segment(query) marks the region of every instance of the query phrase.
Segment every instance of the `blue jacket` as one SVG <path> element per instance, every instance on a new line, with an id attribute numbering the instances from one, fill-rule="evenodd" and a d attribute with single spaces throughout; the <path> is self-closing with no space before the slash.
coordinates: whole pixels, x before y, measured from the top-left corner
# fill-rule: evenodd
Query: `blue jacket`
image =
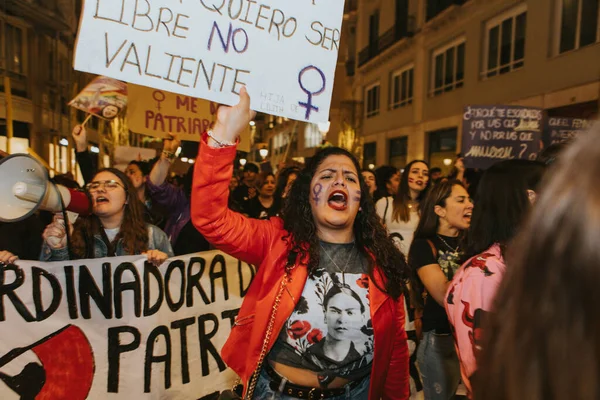
<path id="1" fill-rule="evenodd" d="M 148 250 L 158 250 L 166 253 L 169 257 L 173 257 L 174 255 L 171 245 L 166 234 L 162 230 L 155 226 L 150 224 L 146 224 L 148 229 L 148 235 L 149 239 L 148 246 Z M 44 242 L 40 258 L 40 261 L 58 261 L 69 260 L 69 256 L 67 248 L 53 249 Z M 108 249 L 100 234 L 96 234 L 94 237 L 94 258 L 101 258 L 108 257 Z M 122 240 L 119 240 L 116 246 L 116 256 L 132 255 L 125 251 L 122 244 Z"/>

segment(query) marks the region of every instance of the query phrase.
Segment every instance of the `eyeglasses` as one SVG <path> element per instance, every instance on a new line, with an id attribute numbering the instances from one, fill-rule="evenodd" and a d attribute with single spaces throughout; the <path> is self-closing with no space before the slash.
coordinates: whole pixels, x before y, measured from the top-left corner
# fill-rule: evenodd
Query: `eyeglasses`
<path id="1" fill-rule="evenodd" d="M 117 187 L 121 187 L 125 189 L 123 185 L 120 183 L 114 180 L 105 180 L 103 181 L 95 181 L 90 183 L 86 185 L 86 188 L 90 193 L 97 192 L 100 188 L 101 185 L 106 191 L 111 191 L 117 188 Z"/>

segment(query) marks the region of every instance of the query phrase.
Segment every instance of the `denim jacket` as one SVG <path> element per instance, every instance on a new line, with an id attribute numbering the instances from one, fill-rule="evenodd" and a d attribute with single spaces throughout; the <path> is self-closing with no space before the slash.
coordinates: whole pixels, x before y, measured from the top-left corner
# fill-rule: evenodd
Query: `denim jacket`
<path id="1" fill-rule="evenodd" d="M 148 250 L 158 250 L 166 253 L 169 257 L 173 257 L 174 255 L 171 245 L 165 232 L 153 225 L 147 223 L 149 241 L 148 246 Z M 69 256 L 67 248 L 53 249 L 45 243 L 42 245 L 42 251 L 40 257 L 40 261 L 58 261 L 69 260 Z M 103 258 L 108 256 L 108 249 L 100 234 L 96 234 L 94 237 L 94 258 Z M 131 255 L 124 250 L 122 240 L 119 240 L 116 246 L 116 256 L 120 256 Z"/>

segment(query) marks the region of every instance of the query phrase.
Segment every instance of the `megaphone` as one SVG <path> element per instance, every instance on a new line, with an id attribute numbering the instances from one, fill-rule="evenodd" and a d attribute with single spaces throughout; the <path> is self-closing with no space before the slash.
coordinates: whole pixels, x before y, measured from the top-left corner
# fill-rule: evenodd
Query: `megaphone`
<path id="1" fill-rule="evenodd" d="M 34 158 L 25 154 L 16 154 L 3 158 L 0 162 L 0 222 L 17 222 L 29 217 L 39 209 L 55 212 L 63 211 L 63 203 L 66 210 L 82 215 L 89 215 L 91 211 L 91 205 L 87 195 L 82 192 L 49 182 L 48 170 Z"/>

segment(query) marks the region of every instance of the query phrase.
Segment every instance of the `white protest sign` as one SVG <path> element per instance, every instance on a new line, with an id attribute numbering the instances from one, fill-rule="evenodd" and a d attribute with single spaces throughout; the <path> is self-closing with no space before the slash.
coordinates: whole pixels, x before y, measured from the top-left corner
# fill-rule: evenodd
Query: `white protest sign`
<path id="1" fill-rule="evenodd" d="M 292 1 L 254 0 L 85 0 L 79 28 L 74 66 L 77 70 L 104 75 L 132 83 L 209 100 L 230 105 L 236 104 L 241 85 L 246 85 L 251 96 L 251 107 L 257 111 L 303 121 L 328 122 L 343 15 L 344 0 L 296 0 Z"/>
<path id="2" fill-rule="evenodd" d="M 219 353 L 228 336 L 246 291 L 255 271 L 253 267 L 217 251 L 212 251 L 171 258 L 159 268 L 145 262 L 145 256 L 136 256 L 57 262 L 18 261 L 15 265 L 0 265 L 0 399 L 32 398 L 49 400 L 72 399 L 200 399 L 232 387 L 237 377 L 223 362 Z"/>

